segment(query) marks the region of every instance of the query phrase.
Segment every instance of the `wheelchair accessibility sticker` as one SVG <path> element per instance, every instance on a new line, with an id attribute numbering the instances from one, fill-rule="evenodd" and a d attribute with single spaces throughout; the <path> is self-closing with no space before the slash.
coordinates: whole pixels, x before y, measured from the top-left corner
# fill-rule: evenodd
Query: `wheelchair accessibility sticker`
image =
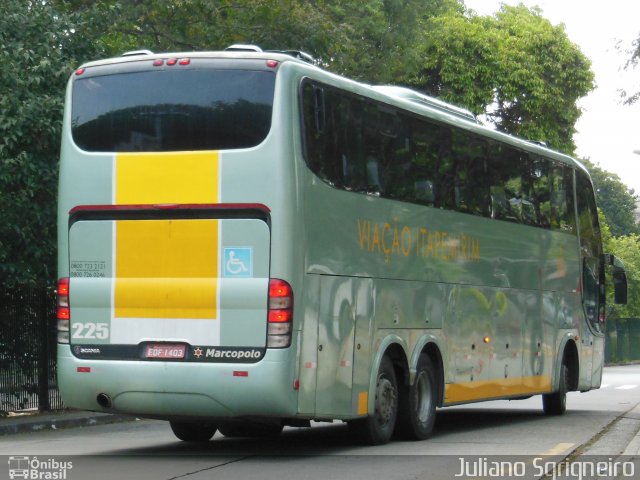
<path id="1" fill-rule="evenodd" d="M 253 268 L 252 247 L 231 247 L 229 248 L 224 248 L 224 270 L 223 277 L 229 277 L 244 278 L 253 276 Z"/>

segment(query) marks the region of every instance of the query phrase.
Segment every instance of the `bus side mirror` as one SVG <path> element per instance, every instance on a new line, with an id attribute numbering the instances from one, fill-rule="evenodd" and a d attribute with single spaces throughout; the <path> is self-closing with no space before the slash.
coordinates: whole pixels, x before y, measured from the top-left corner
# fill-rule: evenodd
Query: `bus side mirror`
<path id="1" fill-rule="evenodd" d="M 619 304 L 627 304 L 627 278 L 624 263 L 612 254 L 604 254 L 604 263 L 612 268 L 613 283 L 614 289 L 614 303 Z"/>

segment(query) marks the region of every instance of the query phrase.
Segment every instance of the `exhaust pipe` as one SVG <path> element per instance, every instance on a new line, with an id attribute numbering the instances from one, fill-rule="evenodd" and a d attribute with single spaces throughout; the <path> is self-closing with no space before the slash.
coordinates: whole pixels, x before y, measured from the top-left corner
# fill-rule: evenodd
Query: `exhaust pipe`
<path id="1" fill-rule="evenodd" d="M 108 409 L 112 408 L 113 405 L 111 397 L 108 394 L 104 393 L 99 393 L 96 398 L 97 403 L 103 408 Z"/>

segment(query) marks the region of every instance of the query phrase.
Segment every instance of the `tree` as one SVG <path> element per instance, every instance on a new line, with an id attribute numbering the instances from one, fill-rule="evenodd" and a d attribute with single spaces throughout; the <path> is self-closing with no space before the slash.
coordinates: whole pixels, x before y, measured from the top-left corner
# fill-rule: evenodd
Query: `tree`
<path id="1" fill-rule="evenodd" d="M 118 22 L 112 25 L 104 39 L 114 55 L 130 49 L 148 48 L 154 51 L 220 50 L 234 43 L 255 44 L 266 50 L 301 50 L 312 54 L 324 68 L 369 83 L 388 83 L 394 80 L 400 72 L 420 63 L 415 43 L 423 36 L 425 22 L 445 12 L 463 12 L 461 0 L 377 0 L 365 2 L 353 0 L 320 0 L 316 1 L 294 0 L 248 0 L 241 3 L 231 0 L 212 2 L 208 0 L 148 0 L 122 4 L 114 0 L 102 0 L 114 8 L 118 8 Z"/>
<path id="2" fill-rule="evenodd" d="M 617 305 L 613 307 L 613 313 L 615 317 L 622 318 L 640 318 L 640 236 L 636 234 L 632 234 L 618 237 L 611 237 L 606 245 L 606 250 L 622 260 L 625 266 L 628 284 L 628 301 L 627 305 Z"/>
<path id="3" fill-rule="evenodd" d="M 476 113 L 485 113 L 498 129 L 530 138 L 546 140 L 551 146 L 571 153 L 573 126 L 579 114 L 574 102 L 591 88 L 593 79 L 587 60 L 567 38 L 562 27 L 554 27 L 535 10 L 505 6 L 496 16 L 480 17 L 466 11 L 461 0 L 375 0 L 367 2 L 352 0 L 216 0 L 147 0 L 87 2 L 83 0 L 6 0 L 0 3 L 0 53 L 5 63 L 0 75 L 0 194 L 4 217 L 0 229 L 0 275 L 20 282 L 53 277 L 55 244 L 55 202 L 57 158 L 65 84 L 72 69 L 86 60 L 116 55 L 132 49 L 147 48 L 156 51 L 219 50 L 233 43 L 255 43 L 266 49 L 300 49 L 313 54 L 324 68 L 367 83 L 391 83 L 408 85 L 470 108 Z"/>
<path id="4" fill-rule="evenodd" d="M 20 0 L 4 0 L 0 5 L 0 57 L 4 66 L 0 71 L 0 201 L 3 219 L 0 223 L 0 275 L 5 286 L 14 282 L 33 282 L 52 279 L 55 271 L 55 253 L 57 162 L 65 85 L 69 75 L 80 61 L 98 55 L 100 51 L 89 33 L 96 31 L 96 23 L 100 17 L 97 10 L 92 10 L 93 15 L 72 14 L 66 11 L 63 2 L 55 3 Z"/>
<path id="5" fill-rule="evenodd" d="M 537 8 L 529 9 L 522 5 L 513 7 L 504 5 L 495 16 L 484 17 L 468 12 L 464 15 L 445 15 L 436 19 L 422 47 L 423 66 L 414 76 L 405 79 L 406 83 L 439 97 L 466 106 L 477 114 L 485 115 L 498 130 L 536 140 L 544 141 L 551 147 L 571 154 L 576 149 L 572 139 L 575 123 L 581 114 L 575 102 L 594 88 L 594 76 L 590 68 L 590 62 L 568 38 L 563 26 L 553 26 Z"/>
<path id="6" fill-rule="evenodd" d="M 624 66 L 625 70 L 636 68 L 640 61 L 640 36 L 632 42 L 632 47 L 630 51 L 630 57 Z M 634 93 L 630 93 L 625 90 L 621 90 L 621 94 L 625 104 L 631 105 L 637 102 L 640 98 L 640 90 Z"/>
<path id="7" fill-rule="evenodd" d="M 372 2 L 360 2 L 352 0 L 335 0 L 324 3 L 329 18 L 338 25 L 345 26 L 343 32 L 344 38 L 335 49 L 320 56 L 334 60 L 327 63 L 327 67 L 336 72 L 367 83 L 376 84 L 400 84 L 408 72 L 414 72 L 419 68 L 423 60 L 419 47 L 431 30 L 431 22 L 443 15 L 463 15 L 464 6 L 461 0 L 380 0 Z"/>
<path id="8" fill-rule="evenodd" d="M 482 17 L 466 11 L 461 0 L 378 0 L 367 2 L 351 0 L 319 0 L 311 2 L 300 0 L 249 0 L 240 4 L 231 0 L 212 2 L 205 0 L 150 0 L 121 4 L 113 0 L 103 0 L 119 8 L 118 21 L 109 30 L 104 39 L 114 54 L 128 49 L 149 48 L 155 51 L 221 49 L 233 43 L 253 43 L 268 49 L 299 49 L 312 53 L 323 67 L 367 83 L 388 83 L 403 84 L 467 107 L 477 114 L 484 114 L 499 130 L 533 139 L 546 141 L 551 147 L 573 154 L 574 125 L 580 113 L 575 101 L 593 89 L 593 77 L 588 60 L 567 37 L 563 26 L 554 26 L 542 16 L 540 10 L 505 6 L 494 16 Z"/>
<path id="9" fill-rule="evenodd" d="M 334 36 L 339 41 L 338 26 L 330 23 L 319 6 L 324 2 L 307 4 L 299 0 L 249 0 L 242 2 L 223 0 L 212 2 L 208 0 L 185 0 L 178 2 L 171 0 L 150 0 L 121 3 L 116 0 L 104 0 L 103 3 L 117 10 L 118 22 L 112 24 L 102 40 L 110 49 L 112 54 L 119 54 L 128 49 L 148 48 L 155 51 L 221 50 L 233 43 L 253 43 L 267 49 L 295 49 L 302 45 L 313 46 L 323 51 Z"/>
<path id="10" fill-rule="evenodd" d="M 623 183 L 618 175 L 607 171 L 583 158 L 582 161 L 589 171 L 593 182 L 596 194 L 596 200 L 606 219 L 612 235 L 616 236 L 628 235 L 634 233 L 640 233 L 639 227 L 635 218 L 636 202 L 638 198 L 633 189 L 630 189 Z"/>
<path id="11" fill-rule="evenodd" d="M 612 319 L 640 318 L 640 236 L 635 234 L 613 237 L 611 233 L 605 217 L 602 211 L 598 209 L 604 252 L 611 253 L 624 262 L 628 285 L 627 305 L 617 305 L 613 303 L 613 280 L 609 272 L 607 275 L 607 304 L 609 309 L 607 316 Z M 611 324 L 606 328 L 611 328 Z"/>

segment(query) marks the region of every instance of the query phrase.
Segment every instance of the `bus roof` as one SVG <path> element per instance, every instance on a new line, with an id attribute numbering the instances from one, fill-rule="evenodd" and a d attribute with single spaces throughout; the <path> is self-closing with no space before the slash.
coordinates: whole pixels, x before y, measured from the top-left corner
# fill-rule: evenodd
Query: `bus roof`
<path id="1" fill-rule="evenodd" d="M 232 60 L 238 59 L 257 60 L 274 60 L 280 63 L 291 63 L 306 71 L 317 73 L 318 79 L 332 82 L 351 91 L 431 118 L 445 123 L 454 125 L 480 135 L 489 137 L 535 154 L 549 157 L 588 172 L 583 164 L 570 156 L 548 148 L 543 142 L 525 139 L 501 132 L 488 127 L 479 122 L 469 110 L 405 87 L 388 85 L 380 86 L 364 84 L 325 70 L 317 66 L 310 55 L 296 50 L 264 51 L 254 45 L 233 45 L 223 51 L 177 52 L 169 52 L 155 53 L 148 50 L 139 50 L 128 52 L 119 57 L 115 57 L 85 63 L 79 68 L 86 68 L 132 62 L 137 62 L 143 59 L 152 60 L 160 59 L 205 58 Z"/>
<path id="2" fill-rule="evenodd" d="M 256 51 L 248 50 L 203 51 L 195 52 L 167 52 L 155 53 L 148 50 L 138 50 L 124 53 L 122 56 L 93 61 L 81 65 L 81 68 L 85 68 L 115 64 L 120 63 L 135 62 L 145 59 L 154 60 L 158 59 L 179 58 L 198 58 L 235 59 L 251 59 L 255 60 L 263 59 L 267 60 L 271 59 L 281 62 L 295 62 L 308 65 L 310 61 L 305 57 L 312 58 L 303 52 L 295 51 Z"/>

